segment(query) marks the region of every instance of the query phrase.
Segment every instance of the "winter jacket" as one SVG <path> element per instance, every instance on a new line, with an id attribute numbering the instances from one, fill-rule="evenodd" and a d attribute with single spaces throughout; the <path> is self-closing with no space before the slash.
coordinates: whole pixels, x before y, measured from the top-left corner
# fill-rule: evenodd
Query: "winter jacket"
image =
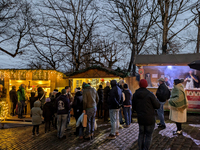
<path id="1" fill-rule="evenodd" d="M 40 107 L 41 106 L 41 102 L 40 101 L 36 101 L 34 104 L 34 106 L 31 110 L 32 122 L 33 125 L 40 125 L 42 122 L 42 117 L 41 119 L 42 115 L 42 111 Z"/>
<path id="2" fill-rule="evenodd" d="M 54 113 L 56 113 L 56 109 L 57 111 L 56 106 L 56 95 L 53 95 L 50 97 L 51 101 L 51 105 L 52 103 Z"/>
<path id="3" fill-rule="evenodd" d="M 158 99 L 160 102 L 164 102 L 170 98 L 171 93 L 167 86 L 166 87 L 165 83 L 161 83 L 163 84 L 160 84 L 157 90 L 156 95 Z"/>
<path id="4" fill-rule="evenodd" d="M 132 105 L 132 92 L 128 89 L 126 90 L 124 90 L 125 98 L 125 102 L 124 100 L 123 105 Z"/>
<path id="5" fill-rule="evenodd" d="M 74 115 L 76 119 L 77 117 L 77 120 L 82 113 L 83 111 L 83 96 L 81 91 L 79 91 L 75 93 L 74 100 L 72 104 L 72 107 L 74 111 Z"/>
<path id="6" fill-rule="evenodd" d="M 52 117 L 54 113 L 53 108 L 53 106 L 51 102 L 46 102 L 43 107 L 43 113 L 44 121 L 48 121 L 52 120 Z"/>
<path id="7" fill-rule="evenodd" d="M 13 103 L 17 103 L 18 102 L 18 98 L 17 91 L 13 89 L 9 92 L 10 98 L 10 99 Z"/>
<path id="8" fill-rule="evenodd" d="M 150 125 L 155 124 L 155 109 L 159 109 L 160 108 L 160 104 L 158 100 L 156 98 L 154 94 L 147 89 L 145 88 L 139 88 L 133 95 L 132 104 L 132 108 L 137 112 L 137 116 L 138 122 L 140 125 Z"/>
<path id="9" fill-rule="evenodd" d="M 93 108 L 97 106 L 99 99 L 99 97 L 97 91 L 93 88 L 88 85 L 85 85 L 83 91 L 83 110 L 85 110 L 89 108 Z"/>
<path id="10" fill-rule="evenodd" d="M 42 109 L 45 102 L 45 98 L 46 100 L 45 95 L 45 93 L 43 89 L 40 87 L 38 87 L 37 92 L 38 90 L 38 95 L 37 100 L 40 100 L 41 104 L 41 107 Z"/>
<path id="11" fill-rule="evenodd" d="M 184 91 L 184 88 L 182 84 L 180 83 L 176 85 L 175 85 L 173 89 L 172 90 L 172 94 L 169 101 L 170 108 L 170 112 L 169 119 L 176 122 L 182 123 L 187 121 L 187 111 L 188 101 L 186 95 Z"/>
<path id="12" fill-rule="evenodd" d="M 104 89 L 104 94 L 103 98 L 104 98 L 103 104 L 104 110 L 108 110 L 109 109 L 108 106 L 108 100 L 110 89 L 109 85 L 108 87 L 107 85 Z"/>
<path id="13" fill-rule="evenodd" d="M 111 82 L 111 86 L 112 88 L 109 93 L 108 103 L 109 107 L 109 109 L 119 109 L 123 103 L 122 90 L 117 86 L 117 82 L 116 80 L 112 80 Z"/>
<path id="14" fill-rule="evenodd" d="M 23 87 L 21 86 L 20 86 L 17 92 L 18 98 L 18 102 L 25 101 L 26 100 L 25 95 L 25 91 Z"/>
<path id="15" fill-rule="evenodd" d="M 57 115 L 68 114 L 68 113 L 70 109 L 70 102 L 68 98 L 67 99 L 66 95 L 63 95 L 59 96 L 56 100 L 56 109 Z"/>
<path id="16" fill-rule="evenodd" d="M 103 103 L 103 89 L 98 89 L 97 94 L 98 92 L 99 99 L 99 103 Z"/>

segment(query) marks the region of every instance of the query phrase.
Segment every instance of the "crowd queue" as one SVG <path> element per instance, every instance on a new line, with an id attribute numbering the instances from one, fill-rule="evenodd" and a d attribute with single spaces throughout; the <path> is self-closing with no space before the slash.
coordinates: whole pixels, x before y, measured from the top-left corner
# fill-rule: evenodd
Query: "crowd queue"
<path id="1" fill-rule="evenodd" d="M 164 117 L 164 111 L 163 106 L 167 100 L 169 101 L 170 113 L 169 117 L 172 121 L 176 122 L 177 130 L 172 133 L 178 135 L 182 134 L 182 129 L 181 127 L 182 123 L 186 122 L 187 116 L 187 100 L 181 80 L 177 79 L 174 80 L 174 86 L 171 93 L 165 83 L 165 79 L 161 78 L 158 80 L 159 86 L 155 95 L 147 89 L 148 84 L 145 79 L 140 79 L 139 84 L 140 88 L 136 90 L 134 94 L 131 93 L 127 84 L 121 79 L 119 83 L 115 80 L 106 83 L 106 87 L 103 89 L 101 84 L 97 91 L 88 84 L 83 82 L 82 89 L 76 87 L 74 98 L 70 93 L 71 87 L 67 86 L 60 92 L 56 89 L 46 98 L 43 90 L 40 86 L 37 90 L 39 95 L 35 96 L 35 93 L 31 93 L 30 102 L 32 122 L 33 125 L 32 136 L 39 136 L 39 126 L 42 122 L 42 116 L 44 117 L 45 127 L 45 133 L 49 132 L 51 124 L 52 126 L 57 129 L 57 137 L 60 138 L 66 137 L 63 132 L 68 129 L 71 115 L 70 114 L 73 107 L 74 116 L 76 120 L 76 129 L 75 133 L 81 139 L 89 140 L 94 138 L 95 118 L 96 114 L 99 119 L 104 119 L 105 122 L 111 121 L 111 130 L 107 139 L 114 139 L 120 135 L 119 130 L 120 124 L 124 124 L 122 117 L 122 109 L 125 122 L 124 128 L 128 128 L 132 121 L 132 112 L 136 110 L 139 127 L 138 145 L 140 150 L 149 149 L 152 137 L 152 134 L 155 127 L 155 123 L 156 111 L 161 122 L 157 124 L 159 128 L 164 129 L 166 128 Z M 21 85 L 17 91 L 14 85 L 10 93 L 10 97 L 13 103 L 12 113 L 14 114 L 15 106 L 18 105 L 18 117 L 23 118 L 25 103 L 25 94 L 24 85 Z M 87 124 L 86 129 L 83 127 L 84 115 L 87 115 Z"/>

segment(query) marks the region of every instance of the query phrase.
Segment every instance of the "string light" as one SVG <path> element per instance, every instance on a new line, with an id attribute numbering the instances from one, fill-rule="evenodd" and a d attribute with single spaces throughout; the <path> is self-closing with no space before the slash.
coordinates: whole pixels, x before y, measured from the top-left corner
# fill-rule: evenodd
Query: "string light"
<path id="1" fill-rule="evenodd" d="M 9 111 L 8 103 L 4 101 L 1 101 L 0 104 L 0 122 L 6 119 L 8 115 L 8 109 Z"/>

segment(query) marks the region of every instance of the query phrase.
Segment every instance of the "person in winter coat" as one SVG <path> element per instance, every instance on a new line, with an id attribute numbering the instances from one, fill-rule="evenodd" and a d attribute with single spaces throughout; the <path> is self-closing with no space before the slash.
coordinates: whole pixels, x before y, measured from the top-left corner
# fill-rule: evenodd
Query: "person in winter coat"
<path id="1" fill-rule="evenodd" d="M 43 89 L 41 88 L 43 87 L 38 87 L 37 92 L 38 92 L 37 101 L 38 99 L 41 103 L 41 109 L 43 109 L 43 105 L 44 105 L 46 97 L 45 99 L 45 93 Z"/>
<path id="2" fill-rule="evenodd" d="M 67 117 L 70 107 L 70 102 L 68 98 L 66 96 L 66 89 L 62 89 L 61 95 L 56 99 L 56 103 L 57 115 L 57 137 L 61 139 L 62 138 L 67 136 L 64 136 L 65 126 L 66 128 Z"/>
<path id="3" fill-rule="evenodd" d="M 31 110 L 34 106 L 34 102 L 36 101 L 35 92 L 31 92 L 31 97 L 29 98 L 30 100 L 30 108 Z"/>
<path id="4" fill-rule="evenodd" d="M 160 123 L 158 123 L 158 127 L 163 129 L 167 128 L 166 127 L 164 119 L 164 111 L 163 107 L 166 102 L 170 97 L 170 93 L 171 94 L 169 89 L 168 88 L 165 83 L 165 80 L 162 78 L 161 78 L 157 81 L 159 81 L 159 86 L 156 93 L 157 99 L 158 99 L 160 104 L 160 108 L 158 110 L 157 108 L 157 113 L 160 120 Z"/>
<path id="5" fill-rule="evenodd" d="M 107 139 L 115 139 L 119 134 L 119 114 L 120 108 L 123 102 L 122 91 L 119 87 L 118 88 L 117 81 L 112 79 L 111 84 L 112 89 L 110 90 L 108 102 L 109 107 L 109 111 L 111 126 L 111 132 L 109 136 L 108 135 Z"/>
<path id="6" fill-rule="evenodd" d="M 70 114 L 71 110 L 71 106 L 73 101 L 73 97 L 70 92 L 71 92 L 71 90 L 70 86 L 67 86 L 65 87 L 66 91 L 66 96 L 70 101 L 70 108 L 68 113 L 66 126 L 69 131 L 71 128 L 69 125 L 71 116 L 71 112 Z"/>
<path id="7" fill-rule="evenodd" d="M 125 83 L 124 80 L 120 80 L 118 84 L 118 85 L 122 92 L 123 102 L 125 100 L 124 91 L 123 87 Z M 123 126 L 124 122 L 122 118 L 122 114 L 121 111 L 124 109 L 121 107 L 119 113 L 119 118 L 120 124 L 122 124 Z"/>
<path id="8" fill-rule="evenodd" d="M 129 127 L 131 123 L 131 119 L 132 111 L 131 109 L 132 105 L 132 93 L 128 88 L 128 84 L 124 84 L 124 88 L 125 100 L 123 103 L 124 109 L 123 107 L 123 112 L 126 124 L 124 127 L 127 128 Z"/>
<path id="9" fill-rule="evenodd" d="M 152 135 L 155 125 L 155 109 L 161 108 L 160 107 L 160 105 L 154 94 L 147 89 L 146 88 L 148 85 L 147 81 L 145 79 L 141 79 L 139 83 L 140 88 L 136 90 L 137 91 L 133 94 L 132 105 L 133 109 L 135 110 L 137 114 L 137 118 L 139 126 L 139 133 L 138 142 L 139 150 L 148 150 L 150 146 Z"/>
<path id="10" fill-rule="evenodd" d="M 25 103 L 26 99 L 25 94 L 25 86 L 23 83 L 19 88 L 17 92 L 18 98 L 18 118 L 25 118 L 23 116 Z"/>
<path id="11" fill-rule="evenodd" d="M 82 84 L 83 90 L 83 113 L 86 113 L 87 115 L 87 123 L 86 134 L 85 139 L 88 140 L 92 138 L 93 138 L 94 134 L 95 117 L 97 109 L 96 107 L 98 103 L 99 99 L 99 97 L 97 91 L 89 85 L 84 82 L 83 81 L 83 86 Z"/>
<path id="12" fill-rule="evenodd" d="M 97 112 L 98 118 L 103 118 L 102 111 L 103 113 L 103 107 L 102 109 L 103 103 L 103 92 L 102 85 L 99 85 L 99 88 L 97 92 L 99 97 L 99 101 L 97 105 Z"/>
<path id="13" fill-rule="evenodd" d="M 51 123 L 54 112 L 53 110 L 53 106 L 51 102 L 51 99 L 49 98 L 47 98 L 43 107 L 43 115 L 45 123 L 45 132 L 46 134 L 49 130 L 50 132 L 50 123 Z"/>
<path id="14" fill-rule="evenodd" d="M 11 103 L 12 101 L 12 116 L 16 115 L 15 114 L 14 109 L 15 111 L 16 107 L 18 101 L 18 97 L 17 93 L 16 88 L 15 86 L 12 86 L 12 90 L 9 92 Z"/>
<path id="15" fill-rule="evenodd" d="M 76 123 L 78 119 L 81 115 L 83 111 L 83 96 L 81 90 L 80 92 L 80 88 L 76 88 L 75 91 L 76 92 L 74 98 L 74 102 L 73 100 L 72 107 L 74 112 L 74 116 L 76 120 Z M 79 127 L 76 128 L 75 136 L 76 135 L 78 136 L 79 134 L 79 138 L 82 139 L 83 137 L 83 128 L 81 123 L 79 126 Z"/>
<path id="16" fill-rule="evenodd" d="M 34 106 L 31 110 L 32 124 L 33 125 L 32 136 L 34 136 L 35 134 L 35 130 L 36 128 L 36 136 L 40 135 L 39 134 L 39 126 L 42 122 L 42 117 L 41 119 L 42 115 L 42 111 L 40 107 L 41 106 L 41 102 L 39 101 L 35 101 L 34 104 Z"/>
<path id="17" fill-rule="evenodd" d="M 103 98 L 104 98 L 103 104 L 104 110 L 104 119 L 105 123 L 107 120 L 108 122 L 109 114 L 108 99 L 110 90 L 110 83 L 108 82 L 107 81 L 106 86 L 104 89 L 104 94 Z"/>
<path id="18" fill-rule="evenodd" d="M 55 129 L 58 128 L 56 126 L 57 122 L 56 111 L 56 100 L 58 96 L 59 96 L 61 95 L 57 95 L 58 91 L 59 90 L 55 89 L 54 90 L 51 95 L 50 97 L 52 106 L 53 106 L 53 113 L 52 124 Z"/>
<path id="19" fill-rule="evenodd" d="M 174 82 L 174 88 L 172 90 L 171 96 L 169 101 L 170 111 L 169 119 L 175 122 L 176 122 L 177 130 L 178 131 L 173 131 L 173 134 L 177 134 L 178 135 L 182 134 L 182 123 L 186 122 L 187 120 L 187 109 L 188 103 L 186 95 L 184 89 L 183 85 L 181 84 L 181 80 L 177 79 L 175 79 Z"/>

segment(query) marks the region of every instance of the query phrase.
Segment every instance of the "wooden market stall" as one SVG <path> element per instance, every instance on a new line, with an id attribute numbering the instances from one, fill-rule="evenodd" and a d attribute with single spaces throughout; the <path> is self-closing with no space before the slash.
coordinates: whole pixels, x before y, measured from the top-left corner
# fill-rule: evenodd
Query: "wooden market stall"
<path id="1" fill-rule="evenodd" d="M 37 91 L 37 87 L 41 87 L 43 88 L 45 92 L 47 97 L 48 97 L 50 92 L 51 92 L 56 88 L 60 90 L 66 86 L 70 84 L 69 83 L 65 74 L 62 73 L 54 70 L 39 70 L 21 69 L 0 69 L 0 102 L 7 102 L 10 109 L 11 104 L 10 103 L 9 92 L 12 88 L 12 86 L 16 86 L 17 91 L 19 87 L 22 84 L 24 84 L 26 88 L 26 94 L 27 98 L 29 98 L 32 91 L 36 92 Z"/>
<path id="2" fill-rule="evenodd" d="M 158 79 L 162 77 L 163 78 L 165 79 L 168 84 L 169 82 L 169 88 L 172 89 L 173 87 L 173 80 L 178 78 L 181 79 L 185 79 L 189 73 L 190 69 L 188 65 L 191 62 L 196 60 L 200 60 L 200 54 L 176 54 L 172 55 L 140 55 L 136 56 L 136 66 L 140 69 L 138 70 L 141 79 L 145 78 L 148 82 L 148 89 L 153 92 L 155 93 L 157 89 L 158 85 Z M 185 89 L 189 104 L 188 111 L 193 112 L 200 112 L 200 90 L 199 85 L 198 87 L 190 89 Z M 194 70 L 193 69 L 194 74 L 196 77 L 200 77 L 200 71 Z M 168 103 L 166 103 L 165 108 L 167 111 L 168 107 Z M 186 82 L 183 82 L 184 86 L 186 85 Z"/>
<path id="3" fill-rule="evenodd" d="M 71 92 L 74 93 L 76 88 L 80 87 L 82 90 L 82 84 L 83 82 L 88 83 L 90 83 L 93 88 L 98 89 L 99 85 L 102 85 L 104 89 L 106 86 L 106 82 L 110 82 L 112 80 L 116 80 L 118 81 L 126 75 L 121 72 L 119 72 L 108 68 L 104 68 L 97 66 L 91 66 L 93 67 L 86 68 L 86 69 L 75 72 L 69 75 L 70 84 L 71 88 Z"/>

